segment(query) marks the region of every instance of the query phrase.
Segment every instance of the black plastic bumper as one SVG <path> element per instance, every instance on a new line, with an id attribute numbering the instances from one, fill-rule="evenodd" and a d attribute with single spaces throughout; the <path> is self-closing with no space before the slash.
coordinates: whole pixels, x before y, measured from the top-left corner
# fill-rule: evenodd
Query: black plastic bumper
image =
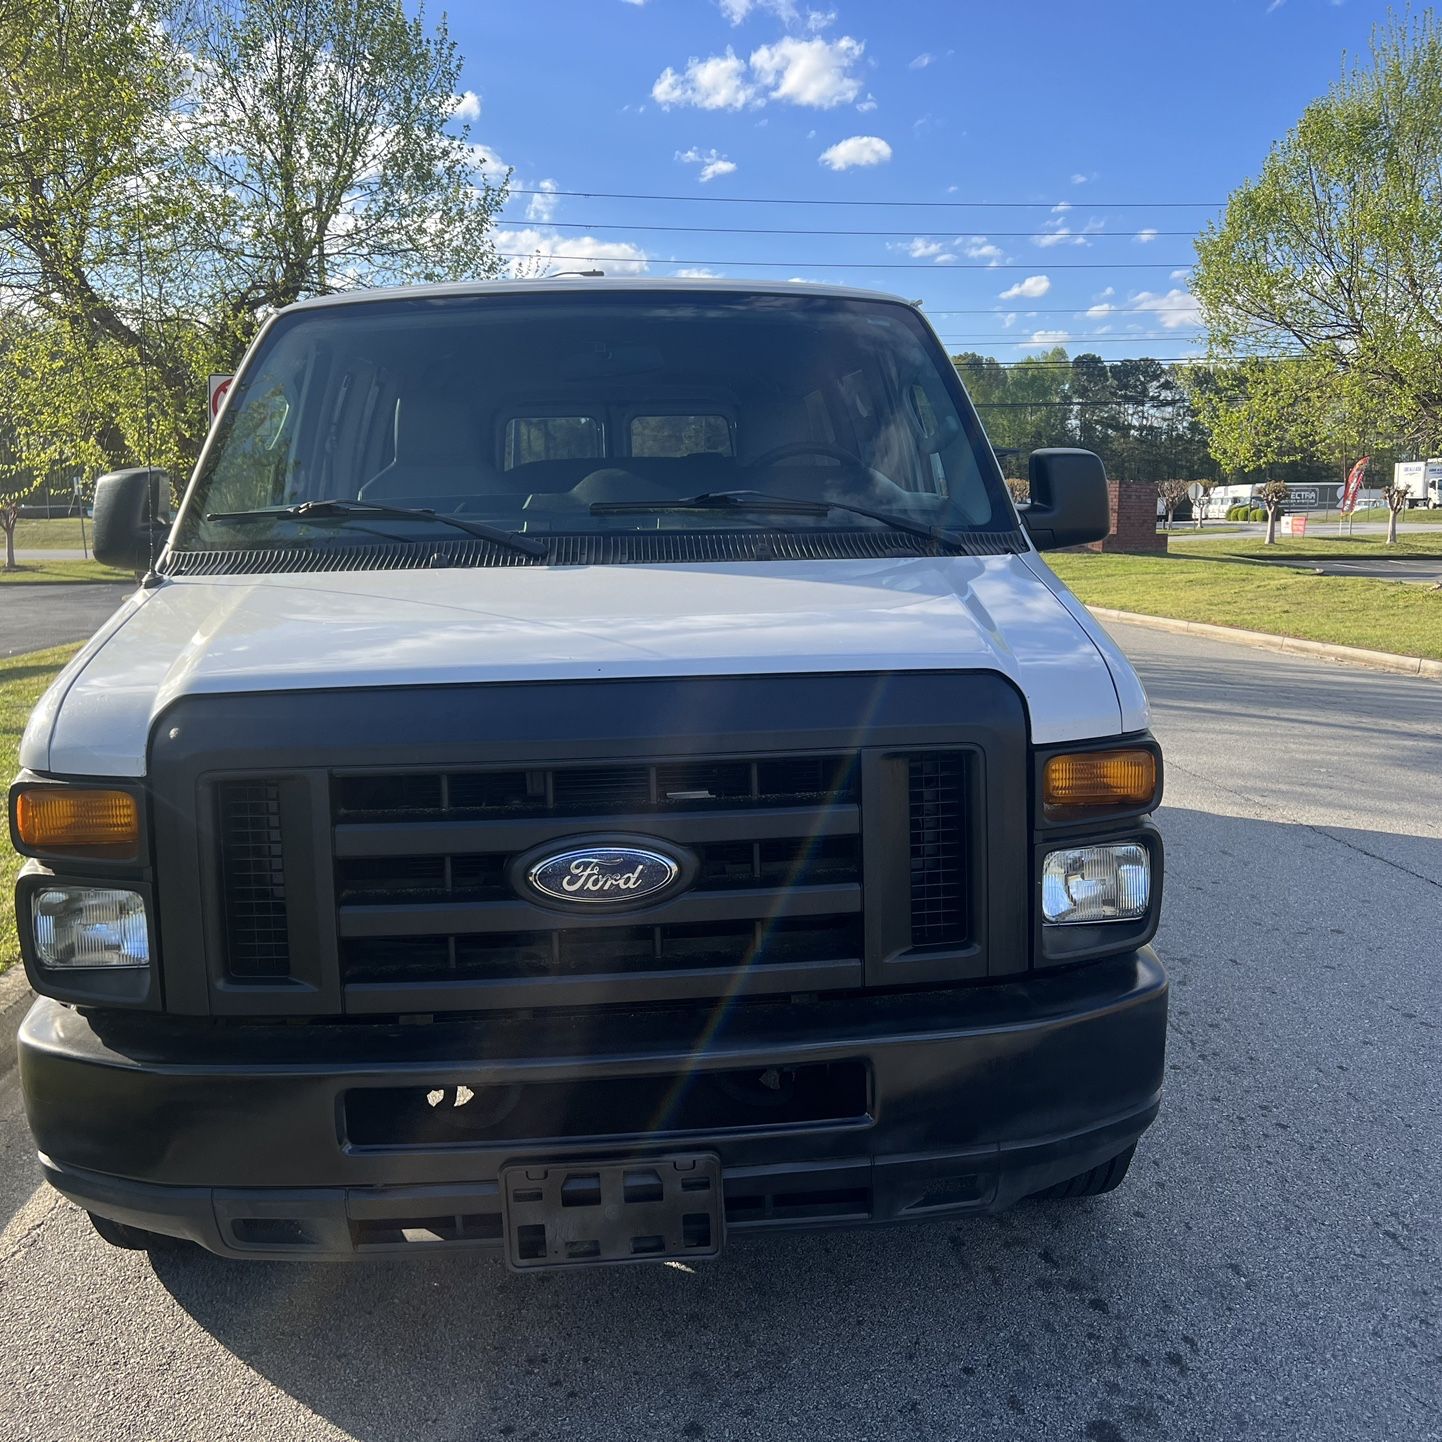
<path id="1" fill-rule="evenodd" d="M 494 1244 L 501 1238 L 498 1170 L 517 1159 L 638 1158 L 677 1152 L 714 1152 L 722 1159 L 728 1231 L 857 1224 L 993 1210 L 1103 1162 L 1135 1141 L 1155 1115 L 1162 1085 L 1167 982 L 1150 947 L 1128 956 L 1022 982 L 718 1012 L 706 1019 L 662 1013 L 399 1025 L 235 1026 L 83 1014 L 45 999 L 35 1004 L 20 1030 L 19 1065 L 30 1123 L 48 1180 L 81 1207 L 133 1225 L 189 1239 L 229 1257 L 343 1258 Z M 571 1128 L 564 1137 L 477 1137 L 465 1143 L 403 1136 L 359 1143 L 352 1133 L 352 1098 L 376 1088 L 451 1096 L 455 1088 L 513 1097 L 560 1082 L 565 1092 L 665 1077 L 704 1083 L 711 1074 L 804 1068 L 832 1063 L 861 1068 L 866 1083 L 856 1115 L 770 1124 L 749 1114 L 708 1130 Z"/>

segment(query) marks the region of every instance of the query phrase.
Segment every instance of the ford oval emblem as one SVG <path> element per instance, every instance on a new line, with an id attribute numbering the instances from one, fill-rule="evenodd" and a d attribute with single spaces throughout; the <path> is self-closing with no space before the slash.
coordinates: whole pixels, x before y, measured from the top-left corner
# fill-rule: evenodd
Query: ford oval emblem
<path id="1" fill-rule="evenodd" d="M 533 895 L 552 904 L 583 907 L 635 905 L 674 888 L 690 869 L 683 858 L 649 846 L 608 842 L 604 844 L 572 842 L 563 849 L 546 848 L 521 859 L 520 878 Z"/>

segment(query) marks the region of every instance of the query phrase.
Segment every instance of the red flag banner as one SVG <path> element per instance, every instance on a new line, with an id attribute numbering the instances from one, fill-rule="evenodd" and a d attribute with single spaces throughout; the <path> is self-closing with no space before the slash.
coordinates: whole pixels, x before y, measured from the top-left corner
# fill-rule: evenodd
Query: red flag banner
<path id="1" fill-rule="evenodd" d="M 1369 457 L 1364 456 L 1355 463 L 1346 481 L 1340 505 L 1341 512 L 1348 515 L 1354 511 L 1368 463 Z"/>

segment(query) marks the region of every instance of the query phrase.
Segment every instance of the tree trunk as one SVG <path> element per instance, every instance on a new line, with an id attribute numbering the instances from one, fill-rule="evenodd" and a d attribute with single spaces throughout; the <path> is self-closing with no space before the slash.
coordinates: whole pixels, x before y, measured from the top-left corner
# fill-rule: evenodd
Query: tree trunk
<path id="1" fill-rule="evenodd" d="M 6 546 L 6 557 L 4 570 L 13 572 L 17 567 L 14 543 L 14 525 L 6 523 L 4 527 Z"/>
<path id="2" fill-rule="evenodd" d="M 1389 506 L 1389 516 L 1386 545 L 1396 545 L 1397 537 L 1398 511 L 1395 507 Z"/>
<path id="3" fill-rule="evenodd" d="M 1277 513 L 1274 508 L 1269 507 L 1267 511 L 1267 526 L 1264 545 L 1272 545 L 1276 543 L 1276 531 Z"/>

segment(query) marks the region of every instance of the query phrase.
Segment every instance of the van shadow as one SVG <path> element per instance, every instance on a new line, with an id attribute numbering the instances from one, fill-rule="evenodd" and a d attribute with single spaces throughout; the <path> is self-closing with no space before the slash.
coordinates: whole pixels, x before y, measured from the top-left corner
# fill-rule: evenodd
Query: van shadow
<path id="1" fill-rule="evenodd" d="M 184 1311 L 265 1380 L 360 1442 L 522 1438 L 1070 1437 L 1139 1442 L 1175 1435 L 1231 1435 L 1238 1392 L 1268 1399 L 1251 1421 L 1266 1436 L 1363 1435 L 1367 1417 L 1405 1384 L 1425 1394 L 1422 1341 L 1391 1334 L 1397 1291 L 1432 1287 L 1426 1246 L 1402 1250 L 1378 1229 L 1378 1195 L 1356 1179 L 1384 1173 L 1389 1198 L 1423 1198 L 1389 1228 L 1405 1239 L 1435 1231 L 1442 1162 L 1414 1119 L 1442 1107 L 1442 1080 L 1417 1059 L 1435 1047 L 1442 1016 L 1425 959 L 1442 927 L 1442 889 L 1386 856 L 1439 843 L 1433 838 L 1275 823 L 1167 807 L 1160 818 L 1169 851 L 1166 913 L 1157 944 L 1173 978 L 1167 1096 L 1122 1189 L 1098 1200 L 1024 1204 L 1002 1215 L 852 1232 L 739 1238 L 717 1262 L 514 1276 L 490 1253 L 359 1265 L 227 1264 L 200 1254 L 157 1254 L 155 1276 Z M 1319 892 L 1318 875 L 1347 875 L 1349 888 Z M 1288 1355 L 1289 1375 L 1273 1380 L 1265 1359 Z"/>

